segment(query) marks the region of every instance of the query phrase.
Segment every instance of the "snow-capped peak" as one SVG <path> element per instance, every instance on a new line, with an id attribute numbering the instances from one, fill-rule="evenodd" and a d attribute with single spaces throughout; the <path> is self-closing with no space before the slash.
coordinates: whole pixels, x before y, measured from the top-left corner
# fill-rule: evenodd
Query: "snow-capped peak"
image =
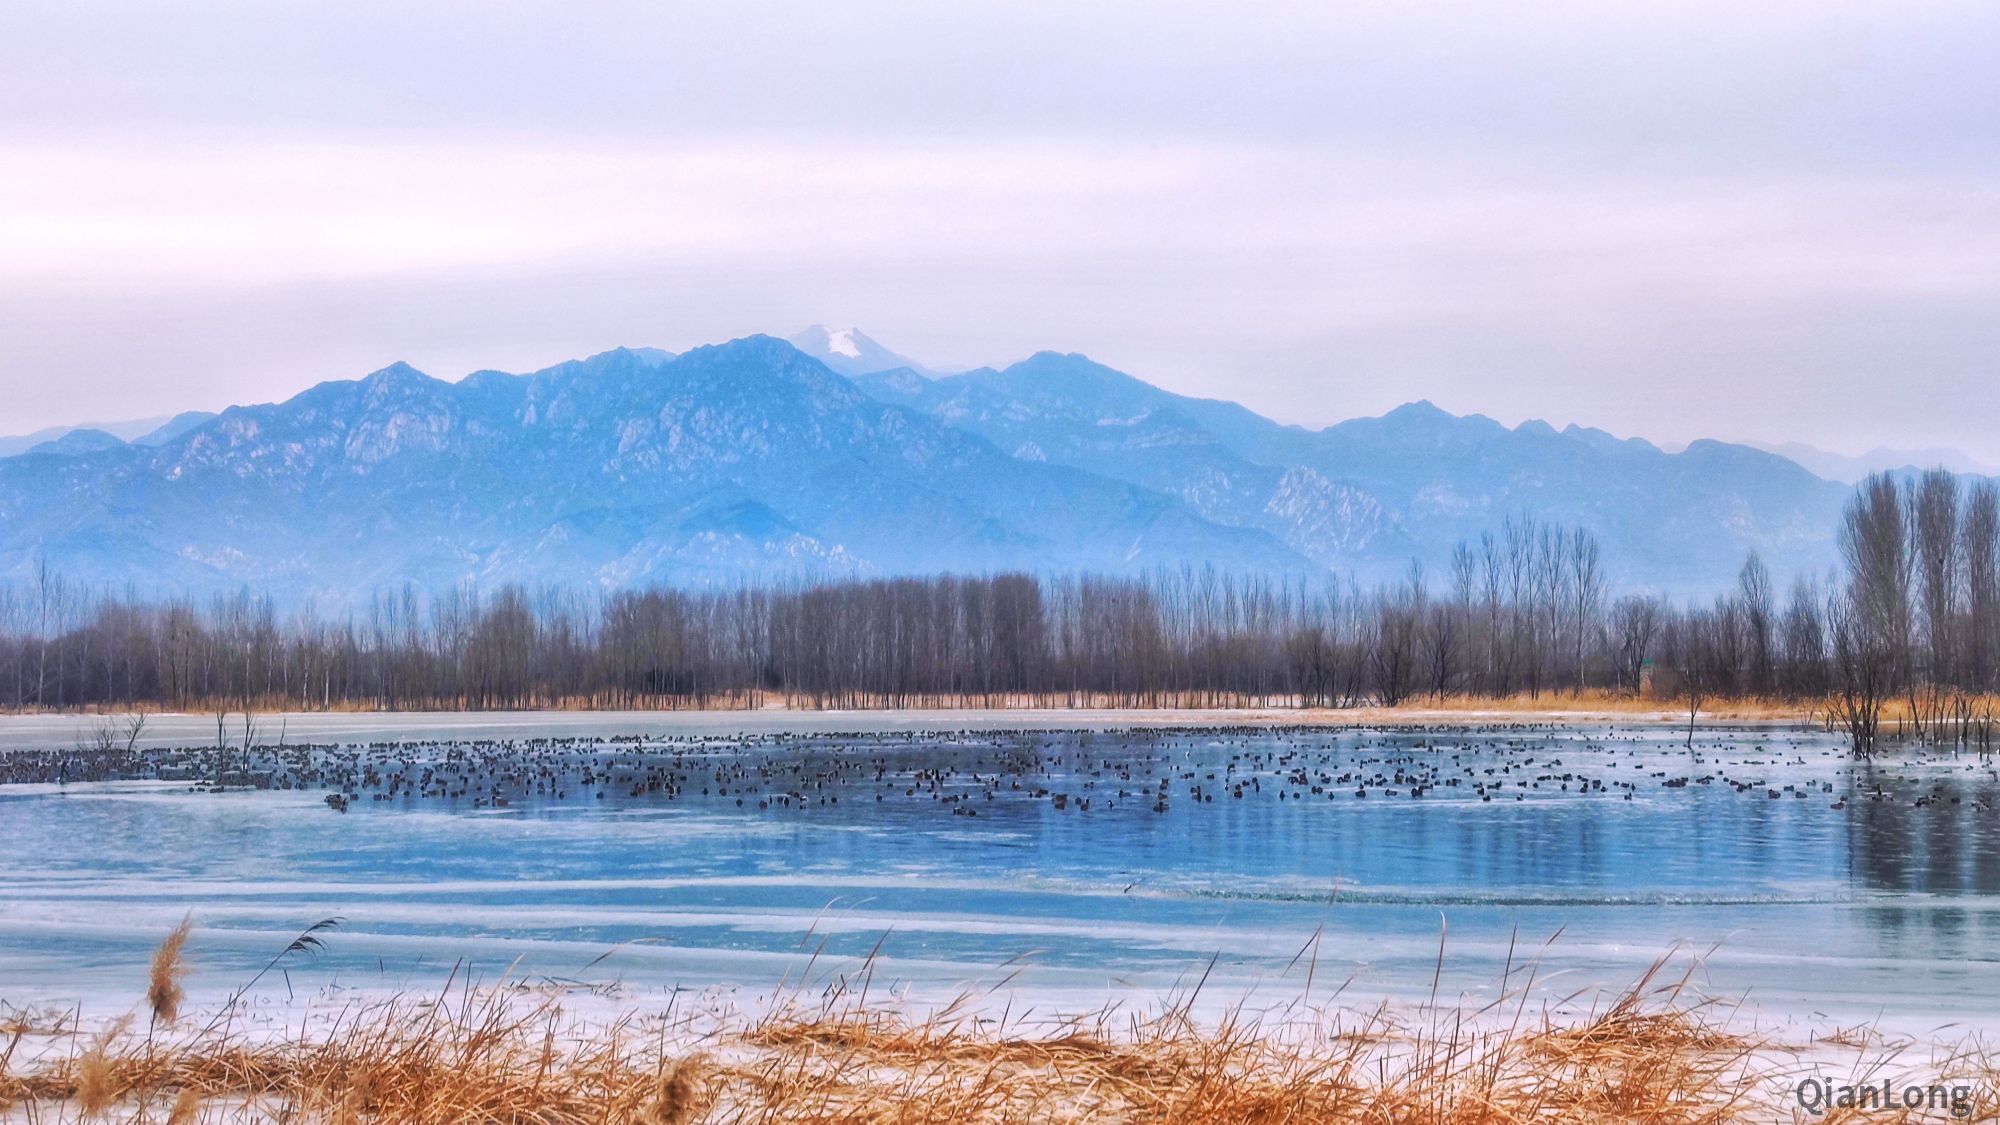
<path id="1" fill-rule="evenodd" d="M 851 327 L 839 330 L 827 330 L 825 349 L 830 353 L 858 359 L 862 356 L 862 349 L 856 341 L 857 329 Z"/>
<path id="2" fill-rule="evenodd" d="M 789 338 L 792 344 L 842 374 L 852 376 L 908 367 L 923 374 L 925 370 L 908 358 L 891 351 L 855 327 L 835 329 L 816 324 Z"/>

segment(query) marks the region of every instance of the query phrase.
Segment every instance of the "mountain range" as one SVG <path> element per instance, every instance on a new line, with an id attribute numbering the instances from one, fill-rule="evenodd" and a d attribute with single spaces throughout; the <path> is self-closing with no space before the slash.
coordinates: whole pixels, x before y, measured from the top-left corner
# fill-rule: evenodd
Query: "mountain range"
<path id="1" fill-rule="evenodd" d="M 1941 467 L 1962 475 L 1989 476 L 2000 475 L 2000 467 L 1984 464 L 1959 449 L 1939 447 L 1916 449 L 1877 447 L 1859 455 L 1832 452 L 1799 442 L 1778 443 L 1746 441 L 1746 445 L 1783 456 L 1818 476 L 1843 483 L 1855 484 L 1874 473 L 1904 474 L 1923 469 Z"/>
<path id="2" fill-rule="evenodd" d="M 1833 531 L 1848 488 L 1759 448 L 1704 440 L 1675 453 L 1596 430 L 1453 415 L 1426 402 L 1316 430 L 1274 422 L 1231 402 L 1180 396 L 1077 355 L 1045 351 L 1008 367 L 939 374 L 855 332 L 813 328 L 787 341 L 759 335 L 684 352 L 622 348 L 523 375 L 485 370 L 448 383 L 397 363 L 357 380 L 326 382 L 285 401 L 163 420 L 128 437 L 101 427 L 54 435 L 0 461 L 0 579 L 23 579 L 43 557 L 72 577 L 160 592 L 253 588 L 340 604 L 407 583 L 426 589 L 510 581 L 603 586 L 1010 569 L 1128 573 L 1190 564 L 1290 577 L 1336 573 L 1371 582 L 1400 575 L 1414 558 L 1441 575 L 1453 546 L 1520 514 L 1592 528 L 1614 587 L 1691 595 L 1723 587 L 1753 548 L 1779 573 L 1822 571 L 1834 563 Z"/>
<path id="3" fill-rule="evenodd" d="M 128 442 L 143 445 L 160 445 L 215 416 L 212 412 L 191 411 L 168 417 L 158 417 L 117 422 L 50 427 L 23 435 L 0 437 L 0 458 L 30 451 L 78 451 L 91 447 L 103 448 Z"/>

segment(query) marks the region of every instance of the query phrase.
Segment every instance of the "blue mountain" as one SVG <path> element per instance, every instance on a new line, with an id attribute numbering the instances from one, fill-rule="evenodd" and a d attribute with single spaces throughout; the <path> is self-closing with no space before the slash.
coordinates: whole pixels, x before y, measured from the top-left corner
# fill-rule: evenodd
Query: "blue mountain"
<path id="1" fill-rule="evenodd" d="M 12 456 L 64 438 L 79 431 L 90 431 L 119 440 L 144 444 L 162 441 L 214 416 L 210 412 L 191 411 L 168 418 L 159 417 L 112 422 L 50 427 L 27 434 L 0 437 L 0 457 Z M 101 443 L 101 437 L 82 439 Z"/>
<path id="2" fill-rule="evenodd" d="M 1646 442 L 1573 426 L 1561 431 L 1536 420 L 1511 428 L 1479 415 L 1456 416 L 1424 401 L 1318 430 L 1279 424 L 1233 403 L 1177 395 L 1079 356 L 1045 352 L 1013 365 L 933 379 L 901 369 L 859 376 L 856 383 L 872 395 L 980 436 L 1018 457 L 1083 469 L 1169 495 L 1211 522 L 1264 530 L 1323 567 L 1378 580 L 1402 574 L 1413 557 L 1440 575 L 1455 543 L 1498 530 L 1508 517 L 1522 515 L 1589 527 L 1603 543 L 1607 568 L 1620 586 L 1678 593 L 1709 592 L 1730 583 L 1748 551 L 1756 550 L 1780 573 L 1818 573 L 1836 562 L 1832 536 L 1848 487 L 1816 477 L 1784 458 L 1745 446 L 1703 440 L 1671 455 Z"/>
<path id="3" fill-rule="evenodd" d="M 1014 456 L 979 434 L 872 395 L 786 342 L 759 335 L 678 355 L 624 348 L 524 375 L 483 370 L 452 384 L 398 363 L 357 380 L 323 383 L 281 403 L 229 408 L 157 443 L 34 451 L 0 460 L 0 576 L 22 577 L 43 557 L 76 578 L 161 591 L 255 588 L 337 602 L 408 582 L 423 588 L 510 581 L 611 586 L 798 576 L 1021 569 L 1126 572 L 1193 563 L 1276 574 L 1309 574 L 1318 566 L 1265 529 L 1215 521 L 1162 491 L 1076 465 Z"/>
<path id="4" fill-rule="evenodd" d="M 1276 575 L 1341 573 L 1372 581 L 1400 576 L 1415 558 L 1442 580 L 1453 547 L 1520 515 L 1592 528 L 1614 586 L 1692 595 L 1725 587 L 1751 549 L 1781 574 L 1821 572 L 1836 562 L 1832 536 L 1848 486 L 1818 478 L 1785 458 L 1750 447 L 1702 440 L 1677 453 L 1596 430 L 1453 415 L 1425 401 L 1317 430 L 1277 423 L 1230 402 L 1177 395 L 1078 355 L 1044 352 L 1007 367 L 938 376 L 856 332 L 813 329 L 795 338 L 820 356 L 763 335 L 677 354 L 625 347 L 524 375 L 487 370 L 447 383 L 398 363 L 357 380 L 324 383 L 283 402 L 184 415 L 119 434 L 74 428 L 0 461 L 0 580 L 25 577 L 42 557 L 80 579 L 162 592 L 250 587 L 344 603 L 389 586 L 504 582 L 622 585 L 1010 569 L 1128 573 L 1197 564 Z"/>

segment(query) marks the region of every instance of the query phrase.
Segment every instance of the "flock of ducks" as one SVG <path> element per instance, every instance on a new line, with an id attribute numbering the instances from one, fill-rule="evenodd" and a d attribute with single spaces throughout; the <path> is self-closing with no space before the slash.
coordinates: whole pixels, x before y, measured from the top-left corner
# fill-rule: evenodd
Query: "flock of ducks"
<path id="1" fill-rule="evenodd" d="M 1255 802 L 1463 801 L 1486 804 L 1563 797 L 1633 799 L 1644 792 L 1729 791 L 1748 800 L 1818 800 L 1838 811 L 1853 802 L 1896 802 L 1919 808 L 1967 804 L 1990 813 L 2000 795 L 2000 774 L 1979 755 L 1920 749 L 1873 763 L 1854 763 L 1829 739 L 1770 729 L 1712 732 L 1689 750 L 1656 730 L 1505 727 L 1328 730 L 1219 728 L 1129 731 L 969 732 L 417 742 L 124 751 L 30 750 L 0 754 L 0 784 L 145 778 L 188 782 L 190 788 L 210 792 L 246 788 L 325 791 L 327 806 L 342 813 L 358 802 L 441 802 L 478 809 L 571 800 L 663 802 L 764 812 L 832 808 L 845 802 L 924 804 L 955 816 L 977 817 L 997 802 L 1034 801 L 1073 814 Z"/>

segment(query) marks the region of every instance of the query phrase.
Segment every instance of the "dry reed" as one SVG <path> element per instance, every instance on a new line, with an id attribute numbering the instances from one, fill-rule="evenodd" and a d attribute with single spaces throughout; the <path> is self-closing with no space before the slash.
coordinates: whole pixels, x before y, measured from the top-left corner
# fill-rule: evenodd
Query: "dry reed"
<path id="1" fill-rule="evenodd" d="M 148 1005 L 155 1023 L 171 1025 L 176 1022 L 184 995 L 180 981 L 188 971 L 183 952 L 192 927 L 192 916 L 188 915 L 171 931 L 154 953 L 149 970 Z"/>
<path id="2" fill-rule="evenodd" d="M 630 1016 L 595 1026 L 568 1018 L 555 999 L 510 986 L 391 997 L 342 1009 L 321 1030 L 258 1038 L 220 1020 L 195 1033 L 131 1035 L 129 1018 L 111 1023 L 79 1049 L 55 1050 L 24 1066 L 0 1051 L 0 1116 L 34 1122 L 103 1119 L 174 1123 L 268 1120 L 325 1122 L 762 1123 L 1036 1122 L 1391 1123 L 1643 1122 L 1682 1125 L 1800 1119 L 1789 1097 L 1799 1061 L 1775 1044 L 1729 1030 L 1727 1018 L 1685 992 L 1685 979 L 1660 983 L 1659 966 L 1603 1009 L 1566 1021 L 1529 1009 L 1525 991 L 1475 1012 L 1426 1005 L 1373 1011 L 1233 1008 L 1208 1021 L 1196 1017 L 1192 995 L 1143 1016 L 1113 1010 L 1036 1026 L 954 1005 L 922 1018 L 837 990 L 816 1005 L 795 997 L 758 1016 Z M 1994 1058 L 1982 1050 L 1957 1049 L 1931 1074 L 1978 1085 L 1974 1120 L 1996 1120 Z M 73 1024 L 15 1024 L 8 1034 L 79 1043 Z M 1929 1120 L 1918 1113 L 1869 1113 L 1868 1122 Z M 162 960 L 178 965 L 185 931 L 176 929 Z"/>

